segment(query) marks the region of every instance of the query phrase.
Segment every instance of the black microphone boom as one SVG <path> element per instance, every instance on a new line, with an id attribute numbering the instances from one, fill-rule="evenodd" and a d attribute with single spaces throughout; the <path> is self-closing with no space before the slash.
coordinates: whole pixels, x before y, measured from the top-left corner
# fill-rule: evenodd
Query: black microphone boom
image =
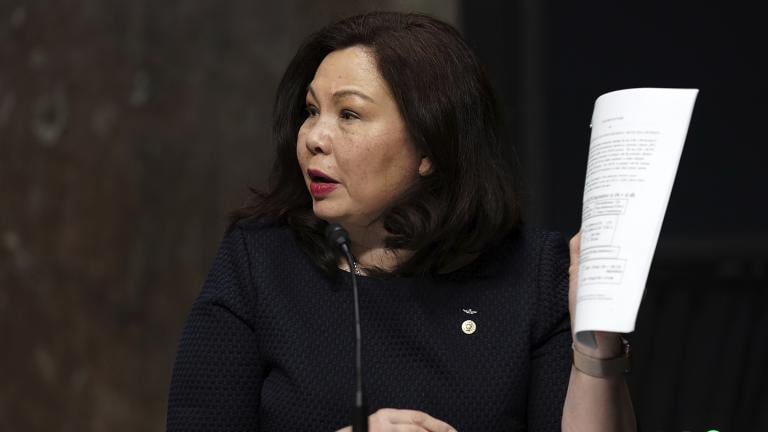
<path id="1" fill-rule="evenodd" d="M 355 338 L 356 336 L 355 352 L 356 394 L 353 410 L 352 427 L 352 432 L 368 432 L 368 428 L 367 405 L 364 397 L 363 388 L 362 371 L 361 348 L 361 337 L 360 316 L 358 288 L 356 271 L 357 267 L 349 246 L 349 236 L 345 229 L 339 224 L 329 224 L 326 230 L 326 237 L 333 248 L 339 248 L 343 254 L 349 266 L 352 279 L 354 300 L 355 328 Z"/>

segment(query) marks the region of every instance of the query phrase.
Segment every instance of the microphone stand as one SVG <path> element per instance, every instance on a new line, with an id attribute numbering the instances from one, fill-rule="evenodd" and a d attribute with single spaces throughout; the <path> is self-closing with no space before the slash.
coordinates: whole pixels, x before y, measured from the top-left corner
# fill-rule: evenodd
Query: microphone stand
<path id="1" fill-rule="evenodd" d="M 354 303 L 355 327 L 355 361 L 356 389 L 352 417 L 352 432 L 368 432 L 368 418 L 367 413 L 368 409 L 363 390 L 361 347 L 361 334 L 359 300 L 357 273 L 357 265 L 351 252 L 349 245 L 349 238 L 346 230 L 338 224 L 330 224 L 326 230 L 326 236 L 331 244 L 340 248 L 349 266 L 353 289 Z"/>

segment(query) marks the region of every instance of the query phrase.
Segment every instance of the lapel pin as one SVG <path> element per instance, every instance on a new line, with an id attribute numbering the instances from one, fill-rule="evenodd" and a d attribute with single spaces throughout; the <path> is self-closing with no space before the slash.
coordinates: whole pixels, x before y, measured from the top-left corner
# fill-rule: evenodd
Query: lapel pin
<path id="1" fill-rule="evenodd" d="M 466 320 L 461 324 L 461 328 L 464 333 L 468 335 L 472 334 L 476 331 L 477 327 L 474 321 L 472 320 Z"/>

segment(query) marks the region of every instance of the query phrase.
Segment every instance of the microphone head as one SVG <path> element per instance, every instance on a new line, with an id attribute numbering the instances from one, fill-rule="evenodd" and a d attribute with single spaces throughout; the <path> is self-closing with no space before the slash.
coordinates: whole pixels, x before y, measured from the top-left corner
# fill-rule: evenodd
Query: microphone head
<path id="1" fill-rule="evenodd" d="M 325 231 L 326 237 L 329 242 L 332 246 L 336 248 L 348 243 L 349 241 L 348 233 L 346 231 L 340 224 L 335 223 L 328 225 Z"/>

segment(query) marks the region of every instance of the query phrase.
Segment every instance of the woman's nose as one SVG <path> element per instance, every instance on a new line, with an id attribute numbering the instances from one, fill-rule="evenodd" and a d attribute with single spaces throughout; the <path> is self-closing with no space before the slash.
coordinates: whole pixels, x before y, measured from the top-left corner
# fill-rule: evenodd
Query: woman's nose
<path id="1" fill-rule="evenodd" d="M 322 118 L 318 116 L 310 122 L 306 137 L 305 144 L 308 150 L 313 154 L 328 154 L 331 148 L 332 134 L 330 128 Z"/>

